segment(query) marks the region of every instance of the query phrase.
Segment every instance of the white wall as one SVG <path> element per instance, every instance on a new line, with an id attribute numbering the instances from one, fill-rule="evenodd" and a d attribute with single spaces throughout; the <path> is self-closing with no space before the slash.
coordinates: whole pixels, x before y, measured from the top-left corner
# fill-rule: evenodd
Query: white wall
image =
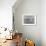
<path id="1" fill-rule="evenodd" d="M 22 5 L 19 5 L 16 9 L 16 5 L 14 5 L 13 12 L 14 10 L 15 20 L 15 27 L 19 32 L 23 32 L 25 38 L 26 36 L 28 39 L 32 39 L 35 40 L 36 44 L 35 42 L 36 46 L 45 46 L 46 46 L 46 0 L 22 0 L 24 1 L 20 4 Z M 37 22 L 36 26 L 26 26 L 22 25 L 22 15 L 25 14 L 32 14 L 30 13 L 35 14 L 36 14 L 37 18 Z M 27 35 L 28 33 L 28 37 Z M 40 45 L 40 44 L 41 44 L 42 45 Z"/>
<path id="2" fill-rule="evenodd" d="M 15 19 L 15 28 L 18 30 L 18 32 L 22 32 L 25 39 L 27 37 L 28 39 L 31 39 L 34 40 L 36 44 L 36 46 L 41 46 L 41 1 L 40 0 L 23 0 L 23 2 L 17 8 L 16 7 L 13 9 L 14 10 L 14 16 L 16 17 L 14 19 Z M 22 25 L 22 16 L 23 14 L 35 14 L 37 16 L 37 24 L 32 26 L 24 26 L 24 25 Z M 15 4 L 14 6 L 16 6 Z M 16 8 L 16 9 L 15 8 Z"/>
<path id="3" fill-rule="evenodd" d="M 42 42 L 42 46 L 46 46 L 46 0 L 42 0 L 41 3 L 41 34 Z"/>
<path id="4" fill-rule="evenodd" d="M 0 27 L 6 27 L 10 29 L 12 28 L 12 7 L 16 1 L 17 0 L 0 0 Z"/>

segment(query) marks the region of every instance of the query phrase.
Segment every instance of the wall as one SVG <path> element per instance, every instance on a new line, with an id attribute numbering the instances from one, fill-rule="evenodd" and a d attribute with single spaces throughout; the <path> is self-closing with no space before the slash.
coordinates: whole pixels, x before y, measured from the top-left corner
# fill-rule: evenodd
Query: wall
<path id="1" fill-rule="evenodd" d="M 46 46 L 46 0 L 42 0 L 41 3 L 41 37 L 42 39 L 41 38 L 42 42 L 42 46 Z"/>
<path id="2" fill-rule="evenodd" d="M 13 4 L 17 1 L 15 0 L 0 0 L 0 27 L 6 27 L 10 29 L 12 28 L 12 8 Z"/>
<path id="3" fill-rule="evenodd" d="M 19 31 L 17 32 L 22 32 L 23 34 L 24 39 L 27 39 L 25 38 L 30 39 L 31 39 L 35 41 L 36 46 L 41 46 L 41 1 L 39 0 L 24 0 L 20 3 L 21 4 L 16 7 L 18 8 L 14 7 L 13 6 L 14 15 L 15 23 L 14 21 L 15 24 L 15 28 Z M 30 25 L 31 26 L 26 26 L 22 25 L 22 15 L 24 14 L 35 14 L 37 17 L 37 24 L 32 26 Z M 14 6 L 16 6 L 15 4 Z"/>

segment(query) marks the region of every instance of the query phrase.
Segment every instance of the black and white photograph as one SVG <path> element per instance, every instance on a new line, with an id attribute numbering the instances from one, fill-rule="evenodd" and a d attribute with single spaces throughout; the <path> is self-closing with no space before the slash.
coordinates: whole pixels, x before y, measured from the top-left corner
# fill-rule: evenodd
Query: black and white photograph
<path id="1" fill-rule="evenodd" d="M 22 21 L 23 25 L 36 25 L 36 16 L 30 15 L 24 15 L 22 18 L 23 23 Z"/>

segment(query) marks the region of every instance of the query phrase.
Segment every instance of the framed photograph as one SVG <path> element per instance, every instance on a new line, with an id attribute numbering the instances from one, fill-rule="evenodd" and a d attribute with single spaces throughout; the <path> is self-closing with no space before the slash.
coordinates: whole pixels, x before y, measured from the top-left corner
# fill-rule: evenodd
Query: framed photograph
<path id="1" fill-rule="evenodd" d="M 36 16 L 34 15 L 23 15 L 22 18 L 22 24 L 25 25 L 36 25 Z"/>

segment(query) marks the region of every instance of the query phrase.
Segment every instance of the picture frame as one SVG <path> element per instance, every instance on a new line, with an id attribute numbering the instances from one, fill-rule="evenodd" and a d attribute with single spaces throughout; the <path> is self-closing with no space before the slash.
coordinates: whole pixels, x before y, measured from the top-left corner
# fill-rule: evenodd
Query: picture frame
<path id="1" fill-rule="evenodd" d="M 30 15 L 26 14 L 28 15 L 23 15 L 22 18 L 22 25 L 36 25 L 36 16 L 34 15 Z"/>

